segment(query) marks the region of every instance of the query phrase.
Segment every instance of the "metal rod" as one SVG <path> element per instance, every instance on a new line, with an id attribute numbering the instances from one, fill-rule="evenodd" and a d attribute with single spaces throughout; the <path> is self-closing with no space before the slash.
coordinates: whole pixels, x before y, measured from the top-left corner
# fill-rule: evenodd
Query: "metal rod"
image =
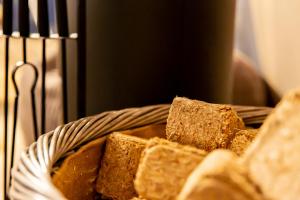
<path id="1" fill-rule="evenodd" d="M 44 37 L 42 40 L 42 68 L 41 85 L 41 133 L 43 134 L 45 133 L 46 117 L 45 115 L 46 111 L 46 67 L 47 63 L 46 56 L 46 40 Z"/>
<path id="2" fill-rule="evenodd" d="M 9 39 L 7 36 L 5 39 L 5 86 L 4 105 L 4 168 L 3 166 L 4 174 L 4 199 L 6 199 L 8 198 L 7 193 L 7 172 L 8 154 L 7 148 L 8 144 L 8 80 L 9 62 Z"/>
<path id="3" fill-rule="evenodd" d="M 62 86 L 63 92 L 63 117 L 64 123 L 67 123 L 68 121 L 68 101 L 67 84 L 67 56 L 66 39 L 62 39 L 61 42 L 61 47 L 62 71 L 62 80 L 63 88 Z"/>
<path id="4" fill-rule="evenodd" d="M 86 114 L 86 0 L 79 0 L 78 7 L 78 35 L 77 48 L 78 52 L 77 57 L 78 59 L 77 64 L 78 68 L 77 73 L 77 106 L 78 118 L 83 118 Z"/>

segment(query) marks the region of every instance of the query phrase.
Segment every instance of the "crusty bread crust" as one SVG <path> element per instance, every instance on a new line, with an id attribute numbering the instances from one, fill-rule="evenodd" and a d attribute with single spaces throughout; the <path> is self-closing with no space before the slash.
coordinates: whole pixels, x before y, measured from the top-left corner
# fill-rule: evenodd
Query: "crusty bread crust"
<path id="1" fill-rule="evenodd" d="M 133 183 L 139 162 L 141 154 L 144 149 L 146 144 L 146 140 L 137 137 L 131 136 L 126 135 L 118 133 L 114 133 L 108 137 L 106 144 L 105 152 L 102 160 L 96 187 L 97 191 L 102 194 L 113 199 L 123 200 L 127 200 L 137 196 Z"/>
<path id="2" fill-rule="evenodd" d="M 204 150 L 209 151 L 220 148 L 227 148 L 229 145 L 235 133 L 238 129 L 245 129 L 244 123 L 238 116 L 231 106 L 225 105 L 211 104 L 195 100 L 191 100 L 186 98 L 176 97 L 172 103 L 167 121 L 166 134 L 168 140 L 177 142 L 183 144 L 192 145 Z"/>
<path id="3" fill-rule="evenodd" d="M 189 147 L 184 147 L 181 145 L 159 139 L 150 140 L 146 148 L 143 153 L 137 173 L 136 178 L 134 183 L 136 190 L 140 196 L 147 199 L 160 200 L 168 200 L 175 199 L 177 195 L 180 191 L 185 181 L 188 176 L 192 171 L 202 160 L 206 154 L 204 151 L 195 148 Z"/>

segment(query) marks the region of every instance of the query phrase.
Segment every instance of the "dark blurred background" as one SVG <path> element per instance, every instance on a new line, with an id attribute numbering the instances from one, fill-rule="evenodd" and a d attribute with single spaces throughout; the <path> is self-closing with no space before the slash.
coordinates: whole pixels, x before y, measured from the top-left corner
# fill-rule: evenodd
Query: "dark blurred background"
<path id="1" fill-rule="evenodd" d="M 232 74 L 231 67 L 233 40 L 235 4 L 234 0 L 224 1 L 214 0 L 208 1 L 186 0 L 165 0 L 161 1 L 143 0 L 130 0 L 126 1 L 118 0 L 92 0 L 87 2 L 87 113 L 92 114 L 106 110 L 160 103 L 170 103 L 176 95 L 199 99 L 211 102 L 231 103 Z"/>

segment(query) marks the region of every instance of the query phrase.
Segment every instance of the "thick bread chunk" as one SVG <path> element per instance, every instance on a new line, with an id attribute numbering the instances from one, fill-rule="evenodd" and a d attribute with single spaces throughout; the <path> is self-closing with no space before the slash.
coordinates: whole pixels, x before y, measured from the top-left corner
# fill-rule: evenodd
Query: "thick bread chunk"
<path id="1" fill-rule="evenodd" d="M 258 132 L 258 129 L 248 129 L 244 130 L 241 130 L 235 133 L 235 135 L 231 142 L 231 143 L 228 148 L 234 152 L 238 155 L 242 155 L 243 154 L 245 149 L 250 145 L 256 136 Z"/>
<path id="2" fill-rule="evenodd" d="M 264 199 L 253 183 L 248 177 L 246 169 L 239 163 L 237 157 L 233 152 L 226 150 L 215 150 L 206 157 L 190 175 L 177 199 L 178 200 L 260 200 Z"/>
<path id="3" fill-rule="evenodd" d="M 292 200 L 299 199 L 300 195 L 300 133 L 300 89 L 291 92 L 283 98 L 283 99 L 278 105 L 262 126 L 257 137 L 244 154 L 243 159 L 244 164 L 249 167 L 250 174 L 253 180 L 258 183 L 261 188 L 263 193 L 273 200 Z"/>
<path id="4" fill-rule="evenodd" d="M 144 149 L 146 144 L 146 140 L 137 137 L 131 136 L 126 135 L 118 133 L 114 133 L 108 137 L 106 144 L 105 152 L 102 160 L 96 187 L 97 191 L 102 194 L 113 199 L 123 200 L 127 200 L 137 196 L 134 187 L 134 183 L 133 183 L 139 162 L 141 154 Z"/>
<path id="5" fill-rule="evenodd" d="M 67 199 L 74 200 L 82 200 L 84 199 L 89 200 L 93 200 L 97 197 L 97 193 L 95 189 L 96 179 L 98 175 L 99 166 L 103 152 L 105 144 L 106 137 L 103 137 L 89 143 L 81 147 L 78 151 L 71 155 L 66 158 L 59 169 L 53 174 L 52 180 L 54 184 L 64 195 Z"/>
<path id="6" fill-rule="evenodd" d="M 187 177 L 198 164 L 202 161 L 206 154 L 206 152 L 190 147 L 185 147 L 181 145 L 172 143 L 165 140 L 158 139 L 154 139 L 149 141 L 146 148 L 143 153 L 142 156 L 134 184 L 137 191 L 140 197 L 147 199 L 156 200 L 170 200 L 175 199 L 185 182 Z"/>
<path id="7" fill-rule="evenodd" d="M 204 150 L 209 151 L 220 148 L 227 148 L 231 141 L 237 129 L 245 129 L 243 121 L 238 116 L 231 106 L 225 105 L 211 104 L 195 100 L 191 100 L 186 98 L 176 97 L 173 101 L 170 110 L 167 122 L 166 133 L 168 140 L 188 145 L 192 145 Z"/>

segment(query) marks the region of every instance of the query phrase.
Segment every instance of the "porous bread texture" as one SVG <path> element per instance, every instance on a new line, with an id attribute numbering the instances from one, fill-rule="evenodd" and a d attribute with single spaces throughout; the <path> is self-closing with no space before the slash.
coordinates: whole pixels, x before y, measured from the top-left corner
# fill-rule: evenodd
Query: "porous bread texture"
<path id="1" fill-rule="evenodd" d="M 96 187 L 97 192 L 102 194 L 113 199 L 123 200 L 127 200 L 137 196 L 133 183 L 138 166 L 141 154 L 145 147 L 147 141 L 138 137 L 130 136 L 118 133 L 112 133 L 108 138 L 106 144 L 105 152 L 102 160 Z"/>
<path id="2" fill-rule="evenodd" d="M 67 199 L 76 200 L 93 200 L 97 197 L 97 193 L 95 189 L 96 179 L 98 175 L 99 166 L 103 152 L 105 144 L 106 136 L 93 141 L 81 147 L 78 151 L 71 155 L 66 158 L 58 170 L 54 174 L 52 177 L 52 180 L 54 184 L 64 195 Z"/>
<path id="3" fill-rule="evenodd" d="M 300 149 L 300 89 L 288 93 L 277 106 L 266 120 L 260 129 L 258 135 L 242 157 L 242 162 L 248 167 L 251 177 L 260 187 L 265 195 L 272 200 L 292 200 L 299 199 L 300 195 L 300 159 L 299 155 Z"/>
<path id="4" fill-rule="evenodd" d="M 153 200 L 170 200 L 175 199 L 185 182 L 187 177 L 192 171 L 203 159 L 207 155 L 204 151 L 191 147 L 184 146 L 164 140 L 155 138 L 149 141 L 142 155 L 134 183 L 136 190 L 140 197 Z"/>
<path id="5" fill-rule="evenodd" d="M 176 142 L 187 145 L 192 145 L 203 150 L 210 151 L 220 148 L 227 148 L 234 136 L 236 131 L 241 129 L 245 129 L 244 123 L 238 116 L 231 106 L 227 105 L 211 104 L 204 102 L 180 97 L 176 97 L 172 103 L 167 121 L 166 131 L 167 139 Z"/>
<path id="6" fill-rule="evenodd" d="M 256 186 L 249 178 L 246 170 L 242 164 L 238 162 L 238 157 L 232 152 L 228 150 L 215 150 L 208 155 L 197 167 L 190 175 L 187 180 L 182 190 L 178 196 L 177 200 L 263 200 L 264 198 L 258 190 Z"/>
<path id="7" fill-rule="evenodd" d="M 252 142 L 256 136 L 258 132 L 258 129 L 247 129 L 245 130 L 240 130 L 235 133 L 234 137 L 231 142 L 228 148 L 229 149 L 234 152 L 238 155 L 242 155 L 247 148 Z"/>

